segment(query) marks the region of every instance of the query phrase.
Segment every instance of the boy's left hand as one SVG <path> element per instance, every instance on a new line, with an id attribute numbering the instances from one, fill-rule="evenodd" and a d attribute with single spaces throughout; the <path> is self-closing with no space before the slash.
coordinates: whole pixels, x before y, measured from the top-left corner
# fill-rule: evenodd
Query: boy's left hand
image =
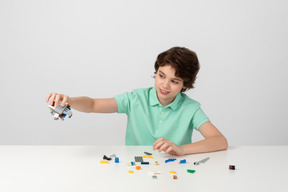
<path id="1" fill-rule="evenodd" d="M 158 140 L 154 142 L 153 146 L 153 150 L 158 150 L 158 152 L 165 151 L 163 152 L 168 153 L 174 155 L 180 156 L 184 155 L 184 151 L 182 147 L 175 144 L 169 140 L 163 138 L 159 138 Z"/>

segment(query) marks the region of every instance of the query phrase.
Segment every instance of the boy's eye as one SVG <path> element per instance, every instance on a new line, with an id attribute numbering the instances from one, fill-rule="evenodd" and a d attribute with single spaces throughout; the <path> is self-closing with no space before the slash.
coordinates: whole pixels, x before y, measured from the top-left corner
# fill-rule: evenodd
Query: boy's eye
<path id="1" fill-rule="evenodd" d="M 160 74 L 159 75 L 162 79 L 164 76 Z"/>
<path id="2" fill-rule="evenodd" d="M 178 82 L 173 80 L 172 81 L 173 84 L 178 84 Z"/>

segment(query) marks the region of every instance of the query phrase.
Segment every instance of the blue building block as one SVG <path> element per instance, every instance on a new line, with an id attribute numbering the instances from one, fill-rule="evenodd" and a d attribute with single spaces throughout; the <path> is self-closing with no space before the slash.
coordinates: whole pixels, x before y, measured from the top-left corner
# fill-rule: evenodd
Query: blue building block
<path id="1" fill-rule="evenodd" d="M 182 164 L 186 163 L 186 159 L 182 159 L 184 160 L 180 160 L 180 164 Z"/>
<path id="2" fill-rule="evenodd" d="M 165 160 L 165 163 L 170 162 L 172 162 L 176 160 L 177 159 L 173 159 L 169 158 L 168 160 Z"/>
<path id="3" fill-rule="evenodd" d="M 119 163 L 119 157 L 115 157 L 115 163 Z"/>

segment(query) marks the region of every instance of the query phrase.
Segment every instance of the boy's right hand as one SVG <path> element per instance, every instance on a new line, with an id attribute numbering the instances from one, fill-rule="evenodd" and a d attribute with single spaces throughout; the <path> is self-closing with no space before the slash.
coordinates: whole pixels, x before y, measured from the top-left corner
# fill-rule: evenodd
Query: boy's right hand
<path id="1" fill-rule="evenodd" d="M 51 105 L 52 107 L 54 100 L 55 102 L 55 106 L 54 104 L 55 108 L 59 103 L 60 101 L 61 103 L 61 107 L 64 107 L 67 102 L 69 106 L 70 102 L 70 100 L 69 96 L 63 94 L 53 93 L 49 93 L 46 99 L 47 104 L 49 101 L 49 105 Z"/>

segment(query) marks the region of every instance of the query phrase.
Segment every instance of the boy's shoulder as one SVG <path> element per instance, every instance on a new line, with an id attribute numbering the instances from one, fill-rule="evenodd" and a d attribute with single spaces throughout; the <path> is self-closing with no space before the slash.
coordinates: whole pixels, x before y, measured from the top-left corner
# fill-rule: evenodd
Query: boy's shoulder
<path id="1" fill-rule="evenodd" d="M 134 99 L 145 98 L 149 97 L 150 92 L 153 88 L 154 87 L 151 87 L 147 88 L 140 88 L 134 89 L 130 91 L 128 91 L 120 95 L 120 96 L 123 95 L 127 96 L 130 99 Z"/>
<path id="2" fill-rule="evenodd" d="M 191 105 L 200 107 L 200 103 L 197 101 L 191 98 L 187 95 L 184 93 L 180 93 L 182 98 L 183 98 L 182 101 L 183 105 L 186 106 L 191 106 Z"/>
<path id="3" fill-rule="evenodd" d="M 139 93 L 144 93 L 149 92 L 152 88 L 153 90 L 153 87 L 150 87 L 146 88 L 137 88 L 132 90 L 132 92 Z"/>
<path id="4" fill-rule="evenodd" d="M 140 88 L 134 89 L 129 93 L 133 95 L 144 96 L 148 96 L 153 89 L 153 87 L 148 87 L 150 88 Z"/>

